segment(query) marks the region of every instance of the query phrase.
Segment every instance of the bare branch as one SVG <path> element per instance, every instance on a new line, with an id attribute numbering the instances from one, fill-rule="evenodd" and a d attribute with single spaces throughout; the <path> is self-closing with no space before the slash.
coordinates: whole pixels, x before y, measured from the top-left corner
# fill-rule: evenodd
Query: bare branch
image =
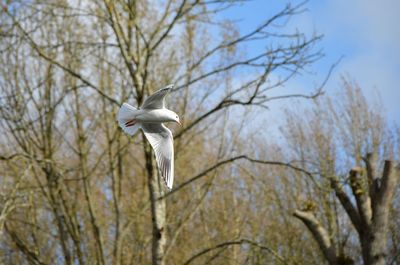
<path id="1" fill-rule="evenodd" d="M 325 257 L 331 265 L 336 265 L 337 261 L 336 250 L 334 244 L 332 244 L 329 234 L 312 213 L 304 211 L 296 210 L 293 214 L 296 218 L 300 219 L 307 227 L 317 242 L 319 246 Z"/>
<path id="2" fill-rule="evenodd" d="M 180 5 L 174 17 L 170 23 L 169 23 L 167 28 L 159 39 L 151 46 L 150 51 L 154 51 L 162 42 L 168 35 L 175 25 L 177 21 L 187 13 L 195 6 L 201 1 L 199 0 L 195 0 L 188 8 L 186 5 L 187 0 L 183 0 Z M 186 7 L 186 9 L 184 9 L 185 7 Z M 155 35 L 156 34 L 152 35 L 155 36 Z"/>
<path id="3" fill-rule="evenodd" d="M 398 180 L 398 172 L 399 174 L 398 168 L 393 169 L 393 162 L 390 160 L 386 160 L 384 164 L 384 169 L 382 174 L 381 185 L 379 189 L 379 195 L 378 199 L 381 204 L 386 207 L 390 203 Z"/>
<path id="4" fill-rule="evenodd" d="M 352 189 L 352 191 L 356 199 L 359 215 L 363 225 L 363 227 L 367 226 L 371 223 L 372 213 L 371 204 L 371 200 L 367 191 L 367 187 L 360 176 L 361 172 L 362 174 L 362 169 L 357 167 L 358 168 L 353 168 L 350 172 L 350 185 Z"/>
<path id="5" fill-rule="evenodd" d="M 277 252 L 266 246 L 250 240 L 246 239 L 240 239 L 242 240 L 231 241 L 227 241 L 202 250 L 197 253 L 183 263 L 183 265 L 187 265 L 191 263 L 196 259 L 208 253 L 209 252 L 222 248 L 233 245 L 237 245 L 248 244 L 252 246 L 254 246 L 267 251 L 274 256 L 274 258 L 282 264 L 288 264 Z"/>
<path id="6" fill-rule="evenodd" d="M 222 166 L 226 164 L 231 163 L 237 160 L 242 160 L 240 159 L 246 160 L 252 163 L 281 166 L 289 168 L 299 172 L 303 173 L 312 178 L 312 173 L 309 172 L 301 168 L 286 162 L 274 161 L 260 160 L 251 158 L 245 155 L 241 155 L 239 156 L 233 157 L 219 162 L 212 166 L 195 176 L 186 181 L 175 188 L 168 193 L 161 197 L 157 198 L 157 200 L 161 200 L 166 198 L 178 191 L 184 187 L 201 178 L 205 176 L 209 173 Z"/>
<path id="7" fill-rule="evenodd" d="M 10 236 L 16 245 L 32 264 L 45 265 L 47 264 L 42 261 L 41 261 L 39 256 L 34 252 L 30 249 L 30 248 L 15 232 L 10 229 L 9 229 L 7 224 L 5 224 L 5 230 Z"/>
<path id="8" fill-rule="evenodd" d="M 337 197 L 350 218 L 351 221 L 354 226 L 358 232 L 362 231 L 359 214 L 348 196 L 347 195 L 339 185 L 337 179 L 331 178 L 331 186 L 334 190 L 335 192 Z"/>
<path id="9" fill-rule="evenodd" d="M 102 91 L 95 85 L 85 78 L 80 74 L 71 69 L 57 61 L 53 59 L 41 49 L 31 37 L 27 31 L 25 31 L 25 30 L 15 18 L 7 9 L 5 12 L 14 22 L 17 27 L 25 37 L 32 48 L 37 52 L 40 57 L 63 70 L 68 73 L 72 76 L 80 80 L 89 87 L 93 89 L 99 94 L 110 102 L 119 106 L 122 105 L 118 101 L 109 96 Z"/>
<path id="10" fill-rule="evenodd" d="M 372 200 L 375 200 L 376 193 L 378 192 L 379 186 L 376 170 L 377 157 L 375 153 L 368 153 L 364 159 L 363 159 L 365 163 L 366 167 L 367 175 L 368 179 L 369 193 Z"/>

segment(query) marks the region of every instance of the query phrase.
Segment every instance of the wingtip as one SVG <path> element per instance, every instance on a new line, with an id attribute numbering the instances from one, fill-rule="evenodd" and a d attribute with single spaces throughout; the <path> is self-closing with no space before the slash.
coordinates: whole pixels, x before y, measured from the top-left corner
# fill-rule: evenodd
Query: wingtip
<path id="1" fill-rule="evenodd" d="M 170 183 L 172 182 L 163 176 L 163 178 L 165 185 L 168 189 L 170 192 L 172 189 L 173 183 Z"/>
<path id="2" fill-rule="evenodd" d="M 169 184 L 167 180 L 163 177 L 162 178 L 164 181 L 165 186 L 169 192 L 170 191 L 172 190 L 172 185 Z"/>
<path id="3" fill-rule="evenodd" d="M 172 189 L 173 184 L 172 181 L 171 181 L 167 178 L 164 176 L 162 176 L 162 177 L 164 181 L 165 185 L 170 192 Z"/>

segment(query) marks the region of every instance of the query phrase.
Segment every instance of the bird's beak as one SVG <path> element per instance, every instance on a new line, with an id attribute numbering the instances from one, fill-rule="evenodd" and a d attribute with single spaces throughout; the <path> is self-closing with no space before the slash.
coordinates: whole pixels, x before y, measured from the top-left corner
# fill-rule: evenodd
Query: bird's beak
<path id="1" fill-rule="evenodd" d="M 180 121 L 177 121 L 177 122 L 182 128 L 182 123 L 181 125 Z"/>

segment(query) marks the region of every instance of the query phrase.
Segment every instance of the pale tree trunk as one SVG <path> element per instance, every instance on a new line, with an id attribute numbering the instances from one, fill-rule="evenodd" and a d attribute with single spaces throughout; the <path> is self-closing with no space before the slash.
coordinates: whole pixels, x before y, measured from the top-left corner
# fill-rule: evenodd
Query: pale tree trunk
<path id="1" fill-rule="evenodd" d="M 372 214 L 372 218 L 368 220 L 367 235 L 369 236 L 364 237 L 364 246 L 367 248 L 363 257 L 366 264 L 385 264 L 385 258 L 387 254 L 387 244 L 388 222 L 390 206 L 398 180 L 399 174 L 399 168 L 393 168 L 393 161 L 385 161 L 383 174 L 380 179 L 376 176 L 374 159 L 369 154 L 366 160 L 367 164 L 367 172 L 370 184 L 370 191 Z"/>
<path id="2" fill-rule="evenodd" d="M 393 162 L 388 160 L 385 161 L 382 175 L 379 179 L 376 172 L 376 157 L 369 153 L 365 159 L 366 169 L 358 168 L 354 168 L 350 171 L 349 178 L 353 196 L 355 197 L 356 205 L 353 204 L 351 199 L 339 184 L 338 179 L 331 179 L 331 184 L 336 194 L 336 196 L 342 205 L 350 219 L 358 234 L 362 252 L 362 257 L 365 265 L 382 265 L 386 264 L 385 259 L 387 255 L 387 244 L 388 222 L 390 206 L 398 180 L 399 174 L 399 167 L 393 169 Z M 302 221 L 310 231 L 317 242 L 327 261 L 332 265 L 342 263 L 344 257 L 340 255 L 335 249 L 331 239 L 327 232 L 318 221 L 312 212 L 301 210 L 295 211 L 294 216 Z M 363 178 L 365 171 L 367 176 Z"/>
<path id="3" fill-rule="evenodd" d="M 160 265 L 164 264 L 164 256 L 166 248 L 166 240 L 167 242 L 166 233 L 166 203 L 165 199 L 160 199 L 164 194 L 164 184 L 163 180 L 159 177 L 152 150 L 150 144 L 146 142 L 144 135 L 143 136 L 145 153 L 146 165 L 146 169 L 148 181 L 148 186 L 150 198 L 151 208 L 152 228 L 153 232 L 152 239 L 152 265 Z"/>

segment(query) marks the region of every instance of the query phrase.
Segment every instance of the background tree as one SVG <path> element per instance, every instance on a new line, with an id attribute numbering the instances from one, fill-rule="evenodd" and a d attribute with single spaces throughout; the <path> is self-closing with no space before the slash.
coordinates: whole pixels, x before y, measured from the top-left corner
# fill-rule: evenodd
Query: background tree
<path id="1" fill-rule="evenodd" d="M 396 262 L 398 250 L 397 239 L 388 239 L 390 223 L 399 218 L 393 210 L 391 204 L 397 204 L 397 199 L 393 200 L 398 189 L 399 168 L 394 165 L 399 161 L 398 146 L 398 134 L 385 119 L 380 108 L 367 102 L 357 84 L 347 79 L 343 79 L 341 96 L 318 100 L 316 107 L 303 116 L 289 112 L 288 121 L 285 127 L 285 135 L 292 147 L 291 159 L 301 161 L 303 168 L 310 172 L 315 172 L 312 179 L 307 181 L 308 188 L 303 190 L 304 194 L 299 199 L 299 204 L 293 215 L 302 221 L 311 233 L 329 264 L 366 264 L 389 264 Z"/>

